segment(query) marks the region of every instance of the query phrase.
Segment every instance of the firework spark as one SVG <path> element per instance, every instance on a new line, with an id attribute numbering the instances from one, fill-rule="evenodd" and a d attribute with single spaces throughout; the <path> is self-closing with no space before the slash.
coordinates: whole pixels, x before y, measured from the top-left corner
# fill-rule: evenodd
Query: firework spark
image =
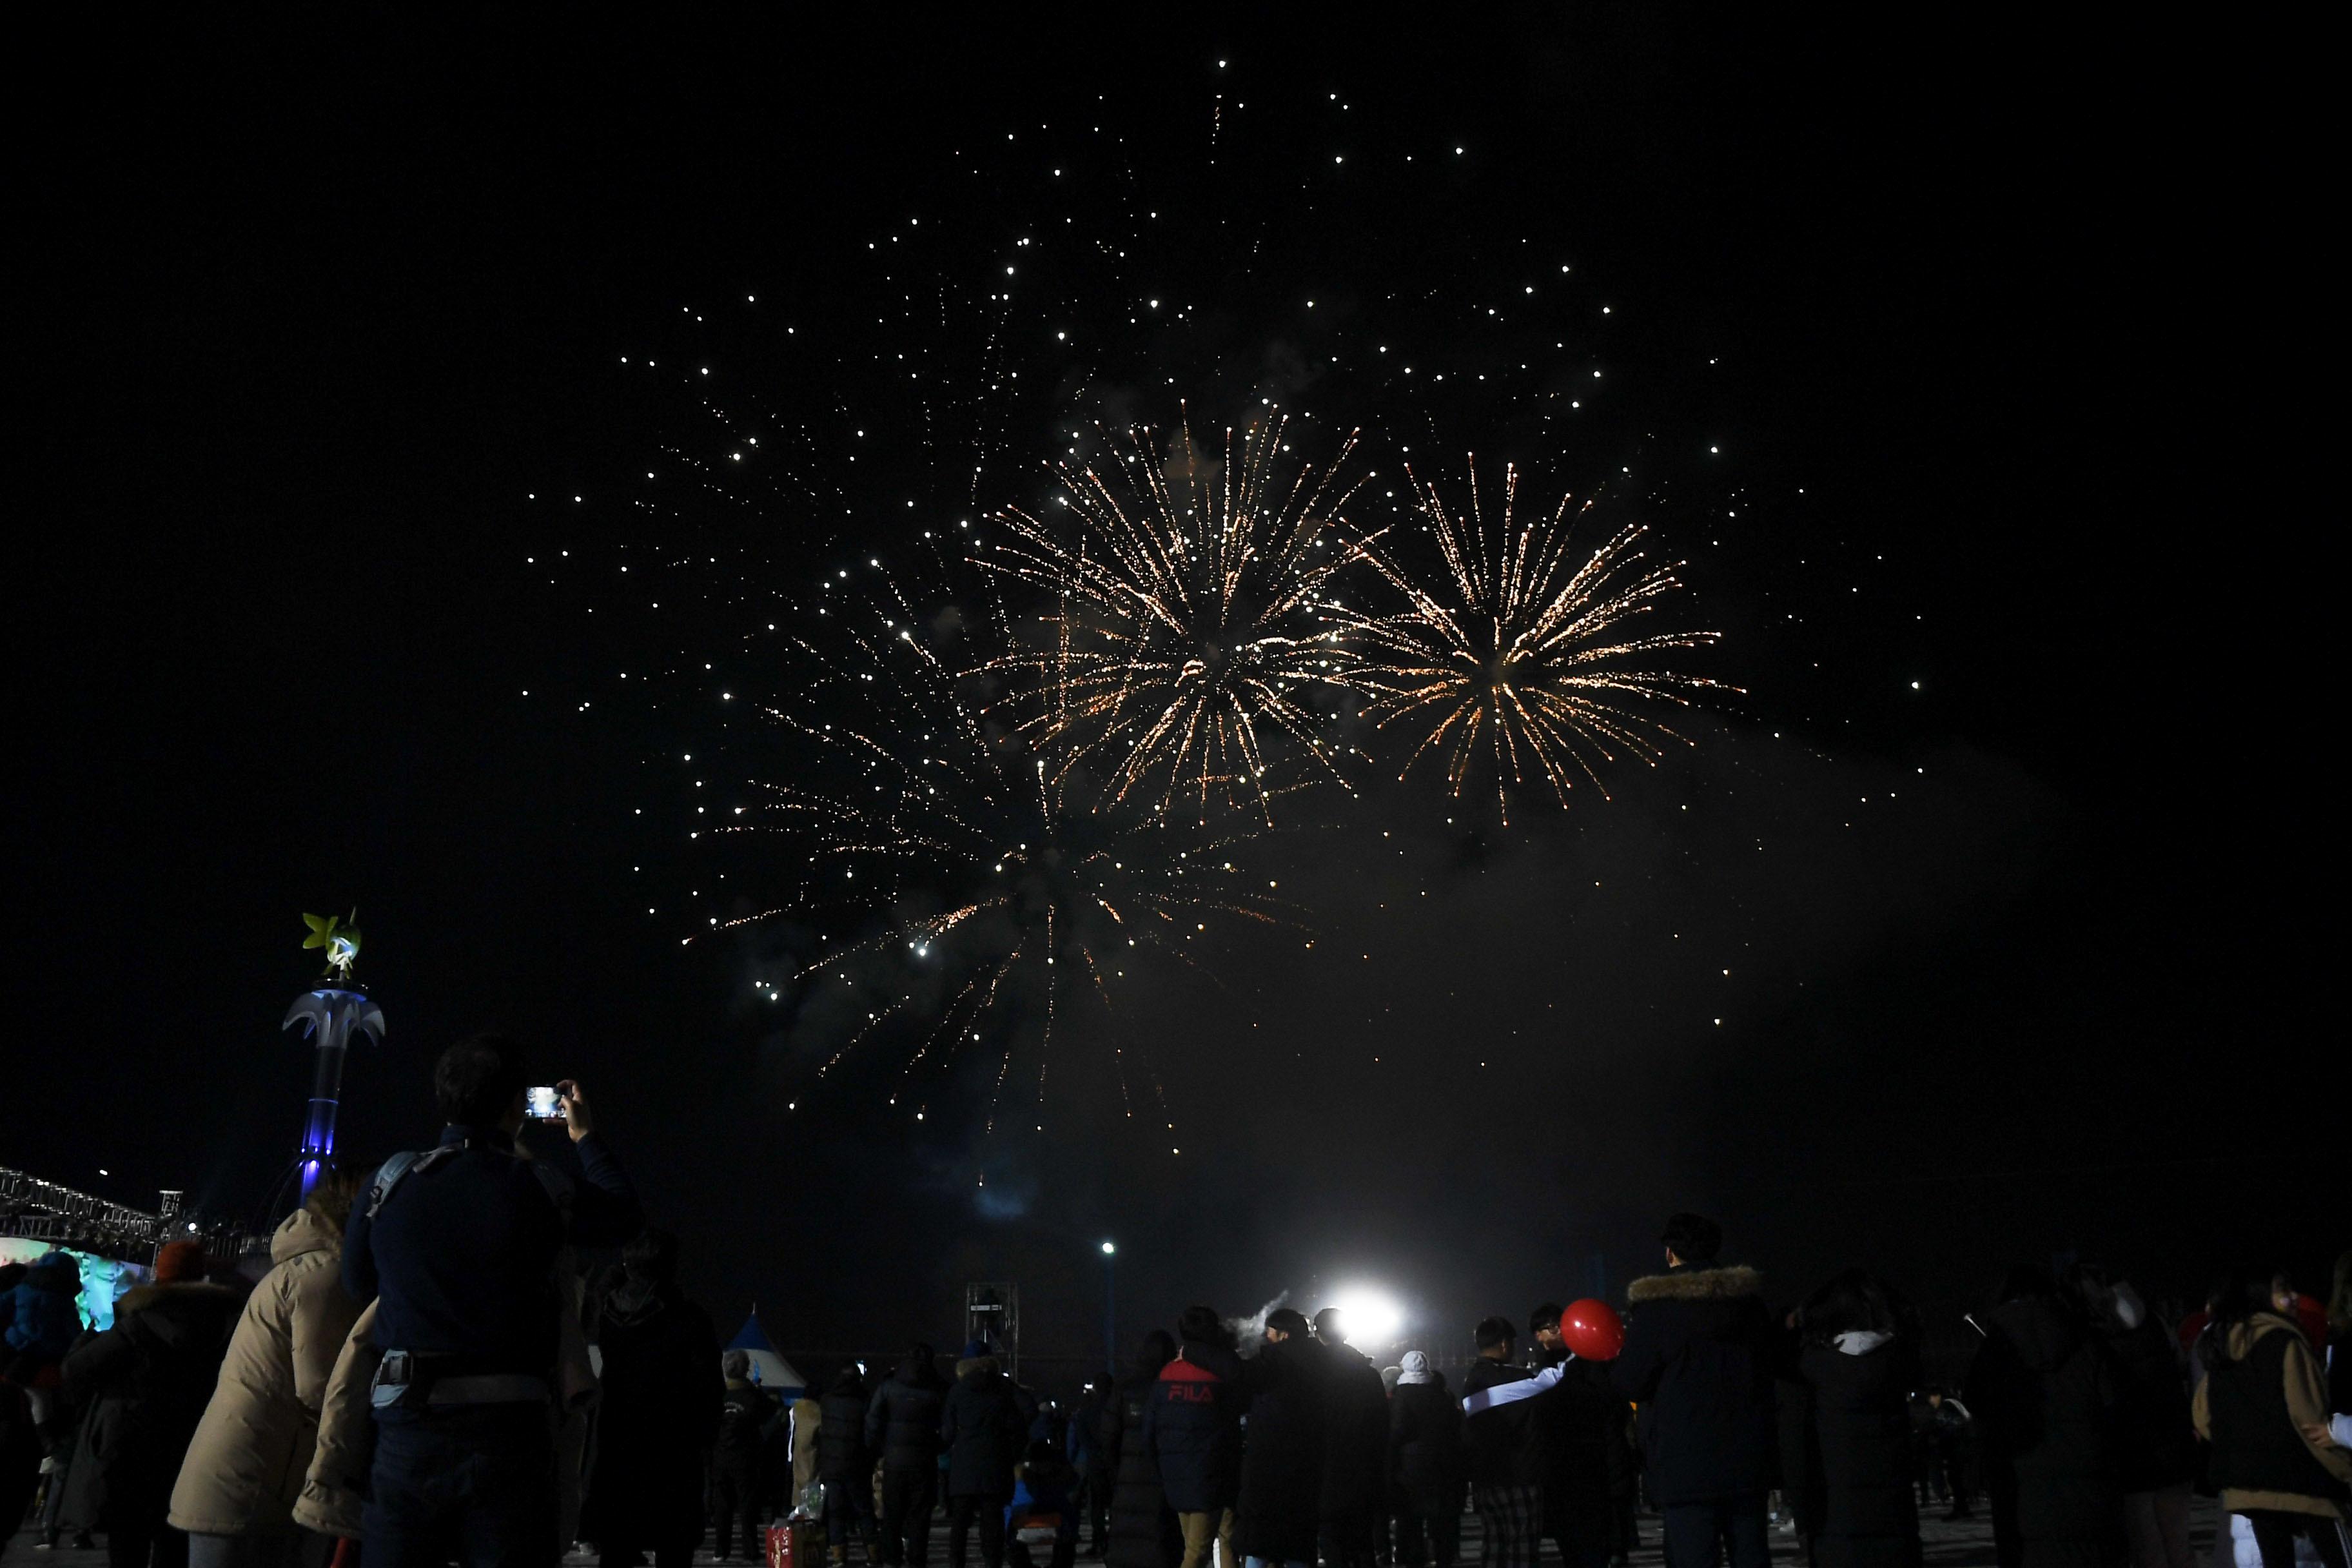
<path id="1" fill-rule="evenodd" d="M 1425 753 L 1441 753 L 1455 796 L 1482 754 L 1491 760 L 1497 805 L 1507 824 L 1512 793 L 1538 776 L 1562 807 L 1579 773 L 1607 795 L 1599 770 L 1622 752 L 1654 764 L 1666 742 L 1685 739 L 1645 710 L 1663 702 L 1688 707 L 1691 692 L 1736 689 L 1651 664 L 1652 656 L 1714 643 L 1718 632 L 1673 632 L 1629 637 L 1629 623 L 1681 587 L 1675 565 L 1646 565 L 1637 546 L 1645 529 L 1630 525 L 1586 555 L 1575 552 L 1570 496 L 1547 519 L 1524 523 L 1516 513 L 1518 471 L 1507 468 L 1502 518 L 1491 535 L 1480 500 L 1474 458 L 1467 518 L 1450 510 L 1437 490 L 1406 468 L 1419 510 L 1445 563 L 1443 588 L 1430 590 L 1384 552 L 1373 553 L 1374 569 L 1405 602 L 1396 614 L 1338 611 L 1357 659 L 1351 679 L 1375 698 L 1364 713 L 1382 729 L 1396 725 L 1421 736 L 1399 773 L 1402 779 Z"/>
<path id="2" fill-rule="evenodd" d="M 1182 834 L 1146 813 L 1074 806 L 1068 791 L 1079 776 L 987 717 L 983 681 L 956 673 L 917 626 L 963 631 L 953 611 L 921 623 L 893 584 L 865 630 L 845 626 L 845 649 L 833 654 L 797 637 L 793 703 L 764 710 L 782 752 L 737 831 L 782 834 L 803 858 L 784 874 L 800 886 L 793 902 L 719 924 L 721 930 L 776 920 L 856 922 L 859 934 L 824 945 L 790 979 L 805 995 L 828 984 L 850 986 L 872 1006 L 828 1054 L 821 1077 L 871 1043 L 906 1047 L 891 1098 L 920 1097 L 925 1081 L 974 1049 L 994 1052 L 986 1127 L 992 1133 L 1017 1058 L 1034 1045 L 1036 1101 L 1042 1109 L 1057 1030 L 1067 1030 L 1069 1009 L 1088 996 L 1100 1005 L 1112 1054 L 1127 1116 L 1137 1117 L 1139 1076 L 1160 1122 L 1174 1131 L 1158 1074 L 1118 1029 L 1112 995 L 1134 957 L 1154 952 L 1205 973 L 1195 942 L 1225 919 L 1290 924 L 1286 905 L 1246 888 L 1231 857 L 1246 835 Z"/>
<path id="3" fill-rule="evenodd" d="M 1213 807 L 1249 806 L 1268 822 L 1288 763 L 1341 782 L 1336 749 L 1312 698 L 1346 681 L 1349 658 L 1328 616 L 1336 577 L 1366 556 L 1366 542 L 1349 537 L 1341 514 L 1354 487 L 1340 479 L 1355 437 L 1325 467 L 1306 463 L 1286 489 L 1277 476 L 1287 421 L 1275 416 L 1227 436 L 1222 461 L 1201 452 L 1183 426 L 1164 461 L 1146 429 L 1115 446 L 1116 474 L 1060 465 L 1056 470 L 1073 525 L 1056 528 L 1016 509 L 997 515 L 1013 538 L 984 550 L 976 563 L 1051 595 L 1047 645 L 1007 653 L 996 665 L 1034 683 L 1021 729 L 1038 744 L 1102 767 L 1110 801 L 1140 801 L 1163 816 L 1180 796 L 1192 798 L 1204 824 Z"/>

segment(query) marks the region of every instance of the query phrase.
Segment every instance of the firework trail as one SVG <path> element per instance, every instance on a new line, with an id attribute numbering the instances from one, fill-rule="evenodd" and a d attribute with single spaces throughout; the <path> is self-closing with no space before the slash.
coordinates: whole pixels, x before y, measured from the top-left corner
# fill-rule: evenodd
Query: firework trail
<path id="1" fill-rule="evenodd" d="M 1347 683 L 1350 658 L 1328 618 L 1336 578 L 1367 556 L 1367 542 L 1349 537 L 1341 514 L 1355 486 L 1340 478 L 1355 440 L 1351 435 L 1327 466 L 1306 463 L 1286 488 L 1277 474 L 1287 421 L 1274 416 L 1227 436 L 1222 460 L 1210 460 L 1182 425 L 1164 461 L 1146 429 L 1114 446 L 1117 468 L 1056 467 L 1071 524 L 1058 528 L 1014 508 L 995 519 L 1011 534 L 976 555 L 976 564 L 1045 592 L 1053 603 L 1042 645 L 1013 648 L 992 667 L 1023 678 L 1021 731 L 1062 759 L 1100 766 L 1110 803 L 1142 803 L 1162 818 L 1180 798 L 1191 799 L 1202 824 L 1215 808 L 1248 807 L 1270 824 L 1272 799 L 1287 788 L 1286 763 L 1341 782 L 1337 752 L 1313 699 Z"/>
<path id="2" fill-rule="evenodd" d="M 732 832 L 781 835 L 799 858 L 784 875 L 798 887 L 794 901 L 717 925 L 716 931 L 781 919 L 855 923 L 857 936 L 824 944 L 785 984 L 806 990 L 845 985 L 874 1005 L 818 1069 L 823 1077 L 863 1047 L 902 1051 L 890 1098 L 920 1100 L 926 1083 L 975 1053 L 993 1056 L 985 1129 L 992 1133 L 1019 1057 L 1034 1047 L 1036 1100 L 1041 1114 L 1057 1034 L 1070 1028 L 1069 1009 L 1092 998 L 1108 1023 L 1084 1030 L 1109 1040 L 1127 1116 L 1137 1117 L 1139 1076 L 1160 1123 L 1174 1131 L 1160 1082 L 1149 1059 L 1122 1043 L 1112 996 L 1133 958 L 1155 953 L 1203 972 L 1193 945 L 1226 919 L 1290 924 L 1286 905 L 1248 887 L 1231 857 L 1248 834 L 1182 834 L 1144 812 L 1078 806 L 1069 796 L 1081 774 L 987 716 L 987 679 L 959 674 L 939 647 L 963 644 L 970 630 L 954 606 L 925 619 L 887 578 L 878 597 L 861 610 L 836 601 L 839 643 L 828 648 L 795 636 L 790 701 L 765 708 L 772 764 Z"/>
<path id="3" fill-rule="evenodd" d="M 1575 551 L 1570 496 L 1546 519 L 1526 523 L 1517 515 L 1517 470 L 1508 468 L 1500 525 L 1489 531 L 1472 460 L 1468 517 L 1451 511 L 1436 489 L 1405 468 L 1420 511 L 1445 564 L 1442 585 L 1432 590 L 1384 552 L 1373 552 L 1373 568 L 1405 602 L 1402 610 L 1386 616 L 1338 608 L 1353 659 L 1351 680 L 1374 697 L 1364 714 L 1383 730 L 1392 725 L 1420 735 L 1398 776 L 1433 752 L 1444 756 L 1449 785 L 1456 797 L 1480 756 L 1490 758 L 1497 805 L 1507 825 L 1512 794 L 1539 777 L 1563 808 L 1578 773 L 1608 795 L 1599 770 L 1622 752 L 1654 763 L 1677 734 L 1645 710 L 1662 702 L 1688 706 L 1691 692 L 1737 689 L 1653 664 L 1654 656 L 1714 643 L 1718 632 L 1675 632 L 1629 637 L 1630 623 L 1681 587 L 1675 565 L 1645 565 L 1638 546 L 1645 529 L 1630 525 L 1587 554 Z"/>

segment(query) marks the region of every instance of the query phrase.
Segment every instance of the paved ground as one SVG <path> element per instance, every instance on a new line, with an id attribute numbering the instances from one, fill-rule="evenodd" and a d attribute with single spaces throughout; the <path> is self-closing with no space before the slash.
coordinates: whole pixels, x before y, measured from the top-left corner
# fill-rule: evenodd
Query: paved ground
<path id="1" fill-rule="evenodd" d="M 1994 1562 L 1990 1523 L 1981 1512 L 1969 1521 L 1948 1521 L 1936 1512 L 1922 1522 L 1926 1568 L 1990 1568 Z M 104 1551 L 35 1550 L 33 1534 L 20 1534 L 0 1556 L 0 1568 L 105 1568 Z M 2194 1516 L 2194 1539 L 2200 1562 L 2210 1563 L 2220 1514 L 2209 1500 L 2199 1499 Z M 1645 1515 L 1640 1523 L 1643 1549 L 1633 1556 L 1633 1568 L 1662 1568 L 1659 1520 Z M 1772 1552 L 1777 1562 L 1797 1564 L 1802 1562 L 1793 1535 L 1775 1533 Z M 1480 1530 L 1475 1514 L 1465 1517 L 1464 1561 L 1477 1563 Z M 933 1532 L 932 1563 L 945 1563 L 943 1526 Z M 1548 1543 L 1542 1555 L 1545 1564 L 1559 1562 Z M 700 1554 L 698 1563 L 713 1562 L 708 1554 Z M 862 1564 L 862 1553 L 853 1553 L 853 1561 Z M 572 1559 L 576 1563 L 591 1561 L 583 1556 Z"/>

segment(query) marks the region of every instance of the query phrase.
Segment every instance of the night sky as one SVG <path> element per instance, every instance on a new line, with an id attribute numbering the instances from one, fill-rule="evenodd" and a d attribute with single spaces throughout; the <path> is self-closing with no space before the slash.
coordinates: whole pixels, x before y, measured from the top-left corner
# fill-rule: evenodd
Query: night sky
<path id="1" fill-rule="evenodd" d="M 2339 614 L 2304 542 L 2325 511 L 2313 252 L 2273 190 L 2312 137 L 2231 45 L 1918 19 L 1767 21 L 1687 6 L 1571 7 L 1445 34 L 1137 16 L 966 33 L 882 18 L 577 33 L 571 23 L 343 21 L 82 36 L 42 68 L 19 226 L 34 502 L 16 512 L 9 1041 L 0 1162 L 144 1205 L 167 1184 L 221 1214 L 259 1205 L 299 1133 L 309 1054 L 275 1025 L 311 973 L 298 915 L 358 909 L 388 1040 L 352 1058 L 342 1144 L 364 1159 L 430 1139 L 430 1056 L 474 1026 L 520 1030 L 544 1079 L 577 1075 L 719 1318 L 756 1300 L 784 1348 L 819 1354 L 950 1338 L 962 1280 L 1019 1279 L 1032 1351 L 1087 1354 L 1099 1341 L 1099 1238 L 1119 1238 L 1123 1324 L 1374 1280 L 1404 1299 L 1423 1343 L 1456 1349 L 1477 1316 L 1630 1279 L 1671 1209 L 1711 1211 L 1785 1300 L 1863 1261 L 1947 1314 L 1979 1302 L 2011 1259 L 2096 1255 L 2171 1294 L 2247 1251 L 2319 1278 L 2342 1235 L 2341 1032 L 2318 995 L 2336 938 L 2321 637 Z M 1065 1029 L 1043 1131 L 982 1133 L 984 1066 L 935 1083 L 919 1125 L 871 1070 L 812 1081 L 838 1022 L 752 991 L 791 954 L 774 930 L 680 946 L 698 925 L 768 904 L 779 865 L 687 839 L 698 743 L 728 789 L 778 765 L 708 687 L 795 701 L 793 667 L 745 637 L 755 605 L 812 610 L 819 574 L 911 552 L 922 526 L 1041 501 L 1067 406 L 1171 426 L 1181 395 L 1200 432 L 1281 402 L 1318 453 L 1361 424 L 1370 467 L 1520 460 L 1540 499 L 1592 487 L 1685 565 L 1675 622 L 1727 634 L 1689 668 L 1743 689 L 1679 725 L 1697 744 L 1512 819 L 1389 767 L 1300 811 L 1250 853 L 1305 910 L 1300 931 L 1219 938 L 1202 970 L 1138 972 L 1124 1037 L 1161 1068 L 1181 1145 L 1124 1119 L 1100 1036 Z M 774 481 L 702 474 L 751 427 L 789 431 Z"/>

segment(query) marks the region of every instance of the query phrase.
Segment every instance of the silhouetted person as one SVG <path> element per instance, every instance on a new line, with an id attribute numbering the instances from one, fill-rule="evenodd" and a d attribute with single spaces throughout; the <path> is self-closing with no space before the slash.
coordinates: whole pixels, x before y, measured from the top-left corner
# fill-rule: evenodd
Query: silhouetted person
<path id="1" fill-rule="evenodd" d="M 866 1432 L 868 1447 L 880 1455 L 883 1475 L 881 1529 L 883 1559 L 888 1568 L 925 1568 L 932 1511 L 938 1494 L 941 1422 L 947 1386 L 933 1364 L 934 1353 L 929 1345 L 917 1343 L 893 1373 L 877 1388 L 867 1409 Z"/>
<path id="2" fill-rule="evenodd" d="M 641 1225 L 634 1191 L 596 1130 L 587 1100 L 576 1082 L 559 1082 L 565 1123 L 586 1179 L 573 1184 L 545 1161 L 518 1158 L 513 1139 L 524 1120 L 525 1079 L 519 1046 L 504 1035 L 480 1035 L 448 1047 L 435 1066 L 435 1096 L 446 1124 L 435 1149 L 390 1158 L 353 1209 L 341 1262 L 345 1290 L 360 1307 L 376 1302 L 375 1342 L 384 1352 L 374 1383 L 374 1445 L 362 1539 L 369 1568 L 439 1568 L 453 1558 L 471 1568 L 526 1568 L 556 1561 L 561 1517 L 552 1418 L 562 1310 L 553 1272 L 566 1241 L 618 1246 Z"/>
<path id="3" fill-rule="evenodd" d="M 1965 1399 L 1979 1426 L 1979 1447 L 2000 1568 L 2114 1568 L 2126 1555 L 2119 1487 L 2116 1481 L 2116 1423 L 2123 1388 L 2115 1359 L 2061 1298 L 2049 1269 L 2030 1263 L 2011 1269 L 1968 1377 Z"/>
<path id="4" fill-rule="evenodd" d="M 677 1240 L 668 1231 L 649 1228 L 630 1241 L 624 1252 L 624 1278 L 604 1303 L 600 1335 L 603 1391 L 590 1494 L 595 1500 L 597 1539 L 605 1568 L 628 1568 L 640 1552 L 651 1551 L 656 1568 L 688 1568 L 702 1535 L 704 1460 L 717 1433 L 725 1397 L 717 1342 L 709 1314 L 683 1297 L 677 1284 Z"/>
<path id="5" fill-rule="evenodd" d="M 1325 1559 L 1331 1568 L 1365 1568 L 1373 1561 L 1384 1518 L 1388 1424 L 1387 1391 L 1378 1366 L 1346 1340 L 1344 1316 L 1337 1308 L 1326 1308 L 1312 1321 L 1316 1337 L 1326 1352 L 1329 1377 L 1322 1512 Z"/>
<path id="6" fill-rule="evenodd" d="M 1145 1335 L 1134 1363 L 1116 1379 L 1099 1433 L 1100 1444 L 1111 1461 L 1113 1479 L 1107 1563 L 1109 1568 L 1174 1568 L 1183 1551 L 1177 1521 L 1165 1497 L 1160 1475 L 1146 1441 L 1146 1426 L 1161 1372 L 1175 1354 L 1175 1342 L 1164 1330 L 1154 1329 Z"/>
<path id="7" fill-rule="evenodd" d="M 1324 1349 L 1309 1338 L 1307 1318 L 1294 1309 L 1278 1308 L 1267 1315 L 1263 1348 L 1245 1365 L 1250 1399 L 1233 1544 L 1247 1568 L 1313 1568 L 1317 1556 L 1324 1459 L 1328 1373 Z"/>
<path id="8" fill-rule="evenodd" d="M 1541 1542 L 1543 1454 L 1535 1416 L 1541 1394 L 1553 1382 L 1549 1373 L 1541 1382 L 1531 1369 L 1515 1361 L 1516 1331 L 1508 1319 L 1496 1316 L 1482 1320 L 1473 1333 L 1478 1354 L 1465 1377 L 1463 1406 L 1465 1413 L 1464 1451 L 1472 1500 L 1485 1532 L 1484 1562 L 1490 1568 L 1535 1568 Z"/>
<path id="9" fill-rule="evenodd" d="M 950 1511 L 949 1568 L 965 1568 L 969 1531 L 978 1524 L 985 1568 L 1002 1568 L 1004 1551 L 1004 1514 L 1013 1489 L 1014 1464 L 1023 1451 L 1027 1418 L 1013 1384 L 985 1344 L 975 1341 L 957 1365 L 957 1378 L 943 1400 L 940 1434 L 948 1456 L 948 1493 Z"/>
<path id="10" fill-rule="evenodd" d="M 1176 1513 L 1182 1543 L 1181 1568 L 1209 1568 L 1216 1543 L 1223 1542 L 1224 1561 L 1218 1568 L 1233 1568 L 1233 1519 L 1239 1490 L 1243 1415 L 1246 1405 L 1244 1373 L 1222 1320 L 1213 1309 L 1196 1304 L 1184 1310 L 1180 1319 L 1178 1353 L 1160 1369 L 1144 1419 L 1143 1436 L 1147 1458 L 1155 1468 L 1168 1504 Z"/>
<path id="11" fill-rule="evenodd" d="M 868 1564 L 880 1562 L 880 1538 L 874 1506 L 874 1458 L 866 1434 L 872 1395 L 857 1363 L 845 1365 L 821 1397 L 819 1473 L 824 1492 L 824 1516 L 830 1557 L 835 1568 L 845 1564 L 853 1534 L 865 1544 Z"/>
<path id="12" fill-rule="evenodd" d="M 2207 1373 L 2193 1402 L 2196 1426 L 2212 1445 L 2207 1476 L 2221 1488 L 2223 1509 L 2247 1517 L 2265 1568 L 2294 1568 L 2297 1539 L 2307 1541 L 2326 1568 L 2347 1568 L 2340 1532 L 2352 1493 L 2352 1455 L 2329 1437 L 2329 1403 L 2318 1361 L 2295 1320 L 2295 1293 L 2284 1277 L 2267 1269 L 2242 1269 L 2225 1278 L 2213 1293 L 2198 1350 Z"/>
<path id="13" fill-rule="evenodd" d="M 1463 1412 L 1441 1373 L 1432 1367 L 1427 1353 L 1417 1351 L 1405 1353 L 1390 1405 L 1390 1438 L 1393 1467 L 1403 1499 L 1397 1523 L 1397 1557 L 1407 1567 L 1453 1568 L 1460 1557 L 1460 1520 L 1464 1510 Z"/>
<path id="14" fill-rule="evenodd" d="M 1886 1289 L 1865 1271 L 1853 1268 L 1834 1278 L 1810 1298 L 1799 1313 L 1799 1378 L 1794 1386 L 1800 1442 L 1782 1455 L 1784 1489 L 1801 1500 L 1801 1516 L 1807 1521 L 1815 1568 L 1917 1568 L 1922 1552 L 1913 1479 L 1915 1445 L 1908 1392 L 1917 1379 L 1917 1346 Z"/>
<path id="15" fill-rule="evenodd" d="M 236 1291 L 203 1279 L 204 1254 L 200 1243 L 181 1239 L 162 1249 L 151 1284 L 135 1288 L 116 1302 L 114 1325 L 78 1344 L 64 1363 L 64 1379 L 72 1397 L 90 1406 L 86 1424 L 102 1438 L 87 1451 L 95 1464 L 110 1568 L 186 1568 L 189 1538 L 166 1523 L 170 1497 L 186 1452 L 208 1403 L 242 1305 Z"/>
<path id="16" fill-rule="evenodd" d="M 722 1357 L 723 1392 L 719 1420 L 712 1452 L 712 1500 L 716 1521 L 716 1552 L 721 1562 L 733 1559 L 735 1542 L 740 1538 L 745 1557 L 758 1559 L 763 1555 L 759 1533 L 768 1425 L 776 1414 L 776 1399 L 751 1380 L 751 1362 L 748 1350 L 728 1350 Z"/>
<path id="17" fill-rule="evenodd" d="M 1712 1568 L 1727 1552 L 1732 1568 L 1763 1568 L 1769 1559 L 1765 1496 L 1773 1480 L 1776 1411 L 1773 1374 L 1779 1331 L 1763 1304 L 1760 1276 L 1751 1268 L 1715 1266 L 1721 1241 L 1720 1228 L 1704 1216 L 1685 1213 L 1671 1217 L 1664 1233 L 1666 1272 L 1637 1279 L 1629 1287 L 1627 1342 L 1612 1367 L 1612 1383 L 1622 1395 L 1641 1405 L 1639 1423 L 1650 1496 L 1664 1514 L 1667 1568 Z"/>
<path id="18" fill-rule="evenodd" d="M 2119 1375 L 2119 1401 L 2116 1424 L 2117 1482 L 2122 1492 L 2125 1530 L 2132 1568 L 2196 1568 L 2189 1531 L 2191 1489 L 2200 1467 L 2184 1368 L 2177 1339 L 2157 1320 L 2127 1282 L 2111 1279 L 2096 1264 L 2082 1263 L 2069 1269 L 2063 1284 L 2074 1309 L 2113 1355 Z"/>

